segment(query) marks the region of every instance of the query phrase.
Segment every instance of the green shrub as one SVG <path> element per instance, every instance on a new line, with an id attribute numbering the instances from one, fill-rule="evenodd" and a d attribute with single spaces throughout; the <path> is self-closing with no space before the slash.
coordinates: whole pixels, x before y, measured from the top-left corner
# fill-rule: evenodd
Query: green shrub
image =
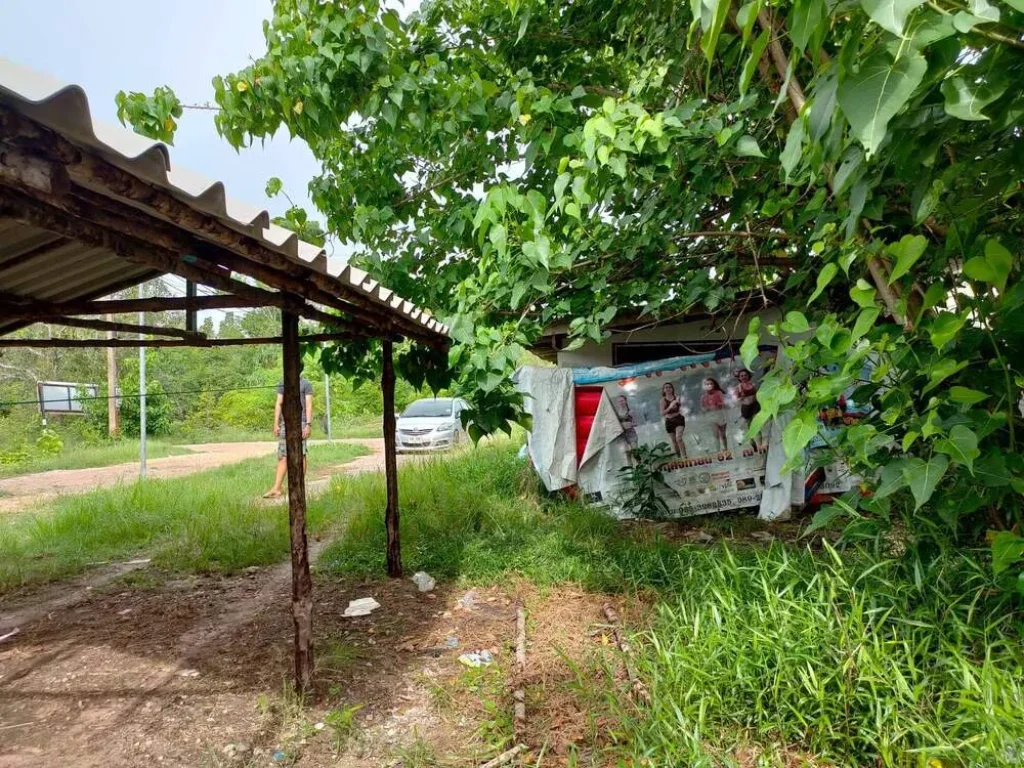
<path id="1" fill-rule="evenodd" d="M 35 444 L 37 452 L 42 455 L 55 455 L 60 454 L 64 447 L 63 439 L 54 431 L 50 429 L 44 429 L 36 440 Z"/>
<path id="2" fill-rule="evenodd" d="M 167 435 L 171 432 L 173 407 L 170 399 L 164 395 L 164 389 L 158 378 L 150 376 L 147 380 L 146 403 L 146 422 L 147 434 L 153 436 Z M 119 385 L 124 396 L 120 398 L 120 430 L 124 437 L 140 437 L 140 398 L 137 396 L 140 386 L 137 366 L 121 376 Z"/>

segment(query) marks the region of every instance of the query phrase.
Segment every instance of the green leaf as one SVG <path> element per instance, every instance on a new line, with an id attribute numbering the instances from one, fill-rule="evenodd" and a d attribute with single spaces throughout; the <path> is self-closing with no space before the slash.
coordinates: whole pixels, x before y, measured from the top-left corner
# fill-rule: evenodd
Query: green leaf
<path id="1" fill-rule="evenodd" d="M 977 390 L 961 386 L 952 386 L 949 391 L 949 396 L 951 401 L 970 405 L 976 404 L 988 398 L 988 394 Z"/>
<path id="2" fill-rule="evenodd" d="M 968 361 L 957 361 L 951 358 L 943 358 L 931 366 L 929 372 L 929 384 L 922 390 L 922 394 L 926 394 L 937 387 L 941 382 L 963 369 L 968 365 Z"/>
<path id="3" fill-rule="evenodd" d="M 861 278 L 857 282 L 855 286 L 849 291 L 851 299 L 859 306 L 865 308 L 875 307 L 875 297 L 877 292 L 875 288 Z"/>
<path id="4" fill-rule="evenodd" d="M 284 184 L 279 177 L 271 177 L 266 184 L 265 193 L 267 197 L 274 197 L 280 193 Z"/>
<path id="5" fill-rule="evenodd" d="M 923 235 L 905 235 L 896 243 L 890 244 L 886 250 L 897 259 L 888 281 L 890 285 L 896 280 L 905 275 L 921 256 L 924 252 L 928 242 Z"/>
<path id="6" fill-rule="evenodd" d="M 884 498 L 899 490 L 907 485 L 906 477 L 903 474 L 903 469 L 906 463 L 907 459 L 893 459 L 885 464 L 882 468 L 879 479 L 879 482 L 874 494 L 878 498 Z"/>
<path id="7" fill-rule="evenodd" d="M 799 411 L 787 425 L 783 432 L 783 446 L 787 459 L 792 460 L 799 456 L 810 441 L 817 435 L 819 427 L 815 414 L 807 411 Z"/>
<path id="8" fill-rule="evenodd" d="M 781 326 L 782 330 L 788 333 L 795 334 L 803 333 L 810 330 L 810 326 L 804 314 L 796 311 L 791 311 L 786 313 L 785 319 Z"/>
<path id="9" fill-rule="evenodd" d="M 803 140 L 805 132 L 803 120 L 798 118 L 791 126 L 785 146 L 779 158 L 783 171 L 783 178 L 788 181 L 793 171 L 797 166 L 802 155 L 803 145 Z"/>
<path id="10" fill-rule="evenodd" d="M 572 175 L 568 172 L 562 172 L 557 178 L 554 185 L 554 193 L 556 201 L 561 200 L 567 187 L 572 180 Z"/>
<path id="11" fill-rule="evenodd" d="M 985 257 L 991 268 L 995 278 L 994 283 L 1001 293 L 1005 290 L 1006 283 L 1013 266 L 1013 258 L 1009 251 L 998 240 L 990 239 L 985 243 Z"/>
<path id="12" fill-rule="evenodd" d="M 713 63 L 719 37 L 728 15 L 732 0 L 703 0 L 704 6 L 712 11 L 710 27 L 704 27 L 704 33 L 701 38 L 700 45 L 709 64 Z"/>
<path id="13" fill-rule="evenodd" d="M 1005 84 L 994 85 L 988 81 L 981 83 L 970 83 L 964 77 L 956 76 L 943 81 L 941 91 L 945 99 L 944 107 L 947 114 L 956 118 L 967 121 L 985 121 L 991 119 L 981 112 L 987 106 L 998 99 L 1005 91 Z"/>
<path id="14" fill-rule="evenodd" d="M 929 328 L 930 337 L 932 342 L 936 349 L 940 349 L 957 335 L 963 326 L 965 321 L 962 316 L 949 312 L 944 312 L 939 313 Z"/>
<path id="15" fill-rule="evenodd" d="M 753 332 L 747 335 L 741 345 L 740 350 L 741 358 L 748 369 L 752 367 L 755 360 L 758 354 L 759 338 L 759 333 Z"/>
<path id="16" fill-rule="evenodd" d="M 381 20 L 384 26 L 394 33 L 398 35 L 401 31 L 401 22 L 396 12 L 392 10 L 387 10 L 382 16 Z"/>
<path id="17" fill-rule="evenodd" d="M 988 487 L 1004 487 L 1010 484 L 1011 477 L 1007 469 L 1005 455 L 996 451 L 991 451 L 974 463 L 975 475 L 982 484 Z"/>
<path id="18" fill-rule="evenodd" d="M 769 42 L 769 35 L 768 30 L 764 30 L 756 39 L 753 45 L 749 56 L 743 67 L 739 83 L 739 91 L 741 98 L 746 96 L 747 91 Z"/>
<path id="19" fill-rule="evenodd" d="M 742 37 L 744 44 L 748 41 L 753 28 L 756 23 L 758 13 L 761 7 L 761 0 L 756 0 L 753 2 L 749 2 L 740 7 L 736 15 L 736 21 L 742 32 Z"/>
<path id="20" fill-rule="evenodd" d="M 824 266 L 818 274 L 816 284 L 816 288 L 808 300 L 808 305 L 815 301 L 829 284 L 838 272 L 838 267 L 833 261 Z"/>
<path id="21" fill-rule="evenodd" d="M 885 50 L 878 49 L 862 64 L 857 72 L 849 75 L 839 83 L 838 100 L 843 112 L 850 124 L 854 135 L 864 147 L 868 156 L 873 156 L 886 136 L 889 122 L 907 103 L 921 82 L 927 70 L 927 62 L 921 54 L 915 51 L 904 52 L 895 63 Z"/>
<path id="22" fill-rule="evenodd" d="M 924 4 L 927 0 L 861 0 L 861 5 L 872 20 L 885 29 L 898 37 L 902 37 L 909 14 L 918 7 Z"/>
<path id="23" fill-rule="evenodd" d="M 846 515 L 850 505 L 841 505 L 837 503 L 833 503 L 821 507 L 814 515 L 810 523 L 801 535 L 805 536 L 828 526 L 836 520 Z"/>
<path id="24" fill-rule="evenodd" d="M 793 45 L 798 53 L 802 52 L 819 32 L 824 22 L 828 17 L 828 9 L 824 0 L 795 0 L 793 7 L 787 19 L 787 25 Z"/>
<path id="25" fill-rule="evenodd" d="M 755 157 L 764 158 L 765 156 L 761 150 L 757 141 L 753 136 L 747 135 L 742 135 L 736 143 L 736 155 L 743 157 Z"/>
<path id="26" fill-rule="evenodd" d="M 973 463 L 980 455 L 977 435 L 965 425 L 956 425 L 950 431 L 948 437 L 936 440 L 934 444 L 935 450 L 941 453 L 949 455 L 954 462 L 966 466 L 973 475 Z"/>
<path id="27" fill-rule="evenodd" d="M 937 306 L 945 300 L 946 294 L 945 286 L 941 283 L 934 283 L 928 287 L 925 293 L 922 309 L 922 312 L 926 311 L 931 308 Z"/>
<path id="28" fill-rule="evenodd" d="M 1002 531 L 993 536 L 992 544 L 993 574 L 998 576 L 1024 559 L 1024 538 L 1009 531 Z"/>
<path id="29" fill-rule="evenodd" d="M 909 431 L 904 436 L 901 446 L 903 452 L 906 453 L 921 435 L 915 431 Z"/>
<path id="30" fill-rule="evenodd" d="M 762 406 L 763 411 L 771 417 L 777 416 L 781 408 L 795 400 L 797 393 L 795 385 L 789 380 L 776 377 L 767 377 L 762 383 L 757 394 L 757 400 Z"/>
<path id="31" fill-rule="evenodd" d="M 852 334 L 854 343 L 865 335 L 874 327 L 881 310 L 877 307 L 868 307 L 861 310 L 855 323 Z"/>
<path id="32" fill-rule="evenodd" d="M 929 501 L 935 490 L 948 468 L 949 460 L 946 456 L 941 454 L 936 456 L 932 456 L 927 462 L 919 458 L 906 459 L 902 471 L 904 479 L 915 499 L 915 511 Z"/>
<path id="33" fill-rule="evenodd" d="M 525 293 L 529 286 L 525 283 L 521 282 L 514 285 L 511 296 L 511 304 L 514 310 L 518 308 Z"/>
<path id="34" fill-rule="evenodd" d="M 611 139 L 614 139 L 616 135 L 616 129 L 610 120 L 605 115 L 600 115 L 587 122 L 592 123 L 595 131 Z"/>

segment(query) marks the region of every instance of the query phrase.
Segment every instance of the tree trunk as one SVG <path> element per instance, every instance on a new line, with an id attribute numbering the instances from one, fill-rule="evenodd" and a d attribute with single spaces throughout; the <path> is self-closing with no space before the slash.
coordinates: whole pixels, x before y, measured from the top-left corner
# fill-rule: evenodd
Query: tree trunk
<path id="1" fill-rule="evenodd" d="M 312 625 L 312 588 L 306 531 L 306 503 L 302 427 L 302 406 L 300 388 L 300 357 L 298 316 L 285 311 L 282 315 L 282 349 L 284 376 L 283 417 L 285 429 L 292 575 L 292 608 L 294 635 L 295 688 L 300 694 L 308 690 L 312 682 L 313 670 Z"/>
<path id="2" fill-rule="evenodd" d="M 395 377 L 393 363 L 393 342 L 386 338 L 382 343 L 382 366 L 383 426 L 385 453 L 386 507 L 385 514 L 385 523 L 387 535 L 387 574 L 394 578 L 400 578 L 402 574 L 400 547 L 396 444 L 395 391 Z"/>

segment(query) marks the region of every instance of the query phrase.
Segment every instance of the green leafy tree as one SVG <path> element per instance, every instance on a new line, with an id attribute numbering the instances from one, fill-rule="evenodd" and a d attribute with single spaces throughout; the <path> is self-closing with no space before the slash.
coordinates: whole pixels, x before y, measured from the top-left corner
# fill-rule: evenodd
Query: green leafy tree
<path id="1" fill-rule="evenodd" d="M 841 513 L 880 524 L 902 512 L 926 542 L 972 541 L 987 527 L 1013 532 L 1020 523 L 1024 468 L 1018 452 L 1024 291 L 1020 286 L 1024 9 L 1019 0 L 884 1 L 760 0 L 625 1 L 483 0 L 426 3 L 406 18 L 372 0 L 337 3 L 278 0 L 265 27 L 266 53 L 243 69 L 214 80 L 217 128 L 232 145 L 241 146 L 284 129 L 306 141 L 324 168 L 309 188 L 333 235 L 363 246 L 355 260 L 397 291 L 449 317 L 454 343 L 450 356 L 479 435 L 521 416 L 507 373 L 542 326 L 568 320 L 570 346 L 603 338 L 614 316 L 626 310 L 667 318 L 699 306 L 756 342 L 763 331 L 745 318 L 773 288 L 785 297 L 787 320 L 771 330 L 781 339 L 787 367 L 768 376 L 760 395 L 763 415 L 789 417 L 783 442 L 794 465 L 818 430 L 813 416 L 853 382 L 865 385 L 857 397 L 878 407 L 873 416 L 841 434 L 834 447 L 877 493 L 843 500 Z M 1019 551 L 1002 538 L 1002 561 Z M 870 380 L 859 382 L 866 361 L 875 363 Z"/>
<path id="2" fill-rule="evenodd" d="M 141 435 L 141 404 L 138 395 L 140 388 L 138 367 L 128 366 L 129 370 L 120 376 L 119 383 L 122 394 L 119 407 L 121 431 L 124 436 L 136 438 Z M 147 376 L 146 397 L 146 427 L 148 436 L 162 436 L 171 433 L 173 422 L 173 407 L 170 398 L 164 394 L 164 389 L 159 379 Z"/>

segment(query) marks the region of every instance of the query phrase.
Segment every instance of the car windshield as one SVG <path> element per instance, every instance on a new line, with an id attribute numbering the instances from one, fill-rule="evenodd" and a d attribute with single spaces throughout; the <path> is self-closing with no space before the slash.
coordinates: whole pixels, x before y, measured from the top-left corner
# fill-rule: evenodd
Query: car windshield
<path id="1" fill-rule="evenodd" d="M 425 399 L 416 401 L 409 405 L 402 414 L 403 417 L 446 417 L 452 415 L 452 399 Z"/>

